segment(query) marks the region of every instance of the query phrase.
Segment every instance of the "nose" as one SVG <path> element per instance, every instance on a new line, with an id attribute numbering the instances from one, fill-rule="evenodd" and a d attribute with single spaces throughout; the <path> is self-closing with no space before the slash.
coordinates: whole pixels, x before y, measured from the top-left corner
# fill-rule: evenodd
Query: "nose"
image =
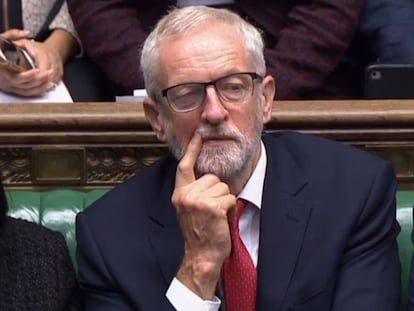
<path id="1" fill-rule="evenodd" d="M 228 119 L 228 112 L 214 86 L 211 85 L 206 88 L 206 94 L 204 107 L 201 118 L 207 122 L 214 124 L 217 124 L 224 121 Z"/>

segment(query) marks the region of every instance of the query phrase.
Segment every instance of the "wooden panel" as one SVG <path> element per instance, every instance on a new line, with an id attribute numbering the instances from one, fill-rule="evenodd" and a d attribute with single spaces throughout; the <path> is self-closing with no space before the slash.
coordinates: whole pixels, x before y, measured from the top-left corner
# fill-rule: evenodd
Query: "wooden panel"
<path id="1" fill-rule="evenodd" d="M 159 143 L 145 118 L 141 102 L 122 102 L 120 103 L 80 103 L 66 104 L 44 103 L 19 103 L 1 104 L 0 119 L 0 170 L 5 184 L 9 187 L 42 188 L 62 186 L 83 188 L 110 187 L 126 180 L 167 152 L 165 145 Z M 271 132 L 286 131 L 298 131 L 322 136 L 366 149 L 392 161 L 395 165 L 401 188 L 414 187 L 414 100 L 345 100 L 343 101 L 278 101 L 274 104 L 272 121 L 266 125 L 266 130 Z M 43 153 L 47 157 L 41 157 L 39 153 Z"/>

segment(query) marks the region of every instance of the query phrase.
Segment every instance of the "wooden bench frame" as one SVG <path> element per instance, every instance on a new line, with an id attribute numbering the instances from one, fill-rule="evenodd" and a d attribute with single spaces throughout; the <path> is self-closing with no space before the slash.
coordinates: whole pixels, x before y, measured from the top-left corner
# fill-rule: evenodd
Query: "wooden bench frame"
<path id="1" fill-rule="evenodd" d="M 166 146 L 157 141 L 151 128 L 145 118 L 141 103 L 127 102 L 117 103 L 9 103 L 1 104 L 0 121 L 0 169 L 3 181 L 8 188 L 46 189 L 60 187 L 66 187 L 86 189 L 111 187 L 126 180 L 144 167 L 150 164 L 167 152 Z M 322 136 L 366 149 L 392 161 L 396 169 L 400 189 L 414 189 L 414 100 L 332 100 L 330 101 L 277 101 L 274 105 L 272 121 L 266 126 L 266 131 L 298 131 Z"/>

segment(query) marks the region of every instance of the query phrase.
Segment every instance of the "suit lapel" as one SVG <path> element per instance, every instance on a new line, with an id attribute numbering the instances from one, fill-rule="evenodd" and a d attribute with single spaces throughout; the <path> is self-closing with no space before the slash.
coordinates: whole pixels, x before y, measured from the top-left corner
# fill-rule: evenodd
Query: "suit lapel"
<path id="1" fill-rule="evenodd" d="M 273 140 L 277 143 L 270 143 L 264 138 L 268 161 L 265 180 L 261 214 L 261 225 L 258 267 L 259 283 L 258 302 L 259 310 L 277 310 L 282 306 L 302 245 L 310 213 L 313 205 L 305 193 L 307 180 L 287 150 L 282 140 Z"/>

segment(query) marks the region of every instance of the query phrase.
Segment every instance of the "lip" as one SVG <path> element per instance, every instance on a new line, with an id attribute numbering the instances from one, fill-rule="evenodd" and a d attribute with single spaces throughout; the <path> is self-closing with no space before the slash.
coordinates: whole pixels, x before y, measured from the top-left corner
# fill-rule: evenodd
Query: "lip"
<path id="1" fill-rule="evenodd" d="M 207 137 L 203 137 L 203 144 L 211 145 L 218 144 L 222 144 L 232 142 L 234 142 L 234 140 L 232 137 L 226 136 L 209 136 Z"/>

